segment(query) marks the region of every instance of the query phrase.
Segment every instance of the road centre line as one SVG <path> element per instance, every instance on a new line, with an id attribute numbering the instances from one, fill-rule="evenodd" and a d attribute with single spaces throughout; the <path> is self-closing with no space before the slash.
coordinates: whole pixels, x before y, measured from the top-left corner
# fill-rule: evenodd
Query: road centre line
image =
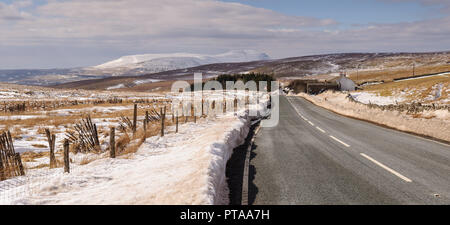
<path id="1" fill-rule="evenodd" d="M 326 133 L 325 130 L 321 129 L 320 127 L 316 126 L 316 130 L 317 129 L 323 133 Z"/>
<path id="2" fill-rule="evenodd" d="M 306 121 L 312 126 L 316 127 L 316 129 L 317 129 L 323 133 L 326 133 L 326 131 L 317 126 L 315 126 L 315 124 L 303 116 L 298 110 L 292 103 L 288 97 L 288 100 L 292 107 L 294 107 L 294 108 L 298 115 Z M 346 147 L 351 147 L 351 146 L 335 137 L 331 135 L 330 136 L 331 138 L 340 143 Z"/>
<path id="3" fill-rule="evenodd" d="M 412 182 L 412 180 L 406 177 L 392 169 L 379 162 L 367 155 L 363 153 L 360 153 L 360 155 L 372 162 L 384 169 L 395 175 L 403 180 L 407 182 Z"/>
<path id="4" fill-rule="evenodd" d="M 350 147 L 350 145 L 349 145 L 335 137 L 331 135 L 330 136 L 331 138 L 338 142 L 347 147 Z"/>

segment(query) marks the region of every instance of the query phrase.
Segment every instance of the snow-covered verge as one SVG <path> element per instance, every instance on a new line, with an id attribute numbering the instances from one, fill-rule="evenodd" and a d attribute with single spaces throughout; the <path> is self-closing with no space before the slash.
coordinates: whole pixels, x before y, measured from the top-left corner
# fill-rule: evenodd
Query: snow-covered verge
<path id="1" fill-rule="evenodd" d="M 179 133 L 174 133 L 174 127 L 169 127 L 168 133 L 164 137 L 154 136 L 147 139 L 140 147 L 137 152 L 122 156 L 116 159 L 111 159 L 104 155 L 77 155 L 71 155 L 71 174 L 63 174 L 62 168 L 50 169 L 45 168 L 28 171 L 26 176 L 5 181 L 14 183 L 13 187 L 2 188 L 0 181 L 0 204 L 75 204 L 79 205 L 90 204 L 188 204 L 201 205 L 228 204 L 228 187 L 225 174 L 226 164 L 231 155 L 234 148 L 242 144 L 248 134 L 252 117 L 250 111 L 259 110 L 268 102 L 264 102 L 260 105 L 249 110 L 239 110 L 236 117 L 233 112 L 211 118 L 205 118 L 193 123 L 187 123 L 180 126 Z M 96 160 L 84 165 L 81 164 L 82 158 L 96 158 Z"/>
<path id="2" fill-rule="evenodd" d="M 363 92 L 356 92 L 351 94 L 354 100 L 365 104 L 387 105 L 388 105 L 400 103 L 404 101 L 404 98 L 399 96 L 382 96 L 375 94 L 377 93 Z"/>
<path id="3" fill-rule="evenodd" d="M 317 105 L 343 115 L 370 121 L 380 124 L 403 131 L 414 133 L 431 137 L 447 141 L 450 141 L 450 112 L 447 110 L 442 110 L 428 111 L 424 112 L 422 116 L 410 115 L 405 112 L 383 110 L 376 108 L 371 108 L 365 105 L 350 101 L 346 94 L 329 91 L 316 96 L 312 96 L 302 93 L 298 95 Z"/>

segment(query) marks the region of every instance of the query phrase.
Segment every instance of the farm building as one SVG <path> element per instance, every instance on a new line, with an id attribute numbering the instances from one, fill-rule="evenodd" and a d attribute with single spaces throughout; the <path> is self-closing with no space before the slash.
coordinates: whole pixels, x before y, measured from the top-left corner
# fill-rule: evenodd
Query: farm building
<path id="1" fill-rule="evenodd" d="M 347 78 L 345 74 L 341 73 L 339 77 L 327 80 L 311 79 L 301 79 L 292 81 L 288 87 L 296 93 L 319 94 L 327 90 L 351 91 L 356 90 L 357 86 L 351 79 Z"/>
<path id="2" fill-rule="evenodd" d="M 340 77 L 334 81 L 337 83 L 338 89 L 338 90 L 343 91 L 355 91 L 357 87 L 357 85 L 351 79 L 347 78 L 346 74 L 345 73 L 341 73 Z"/>
<path id="3" fill-rule="evenodd" d="M 294 91 L 294 93 L 302 93 L 315 94 L 319 94 L 327 90 L 338 90 L 336 82 L 329 82 L 321 80 L 311 79 L 306 80 L 302 80 L 298 79 L 300 80 L 295 80 L 290 83 L 288 87 L 290 89 Z"/>

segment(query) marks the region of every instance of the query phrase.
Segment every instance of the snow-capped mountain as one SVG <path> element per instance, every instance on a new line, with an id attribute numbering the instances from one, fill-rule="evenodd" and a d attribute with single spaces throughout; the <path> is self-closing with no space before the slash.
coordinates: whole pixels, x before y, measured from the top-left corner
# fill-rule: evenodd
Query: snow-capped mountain
<path id="1" fill-rule="evenodd" d="M 238 50 L 216 55 L 209 55 L 185 53 L 161 54 L 148 54 L 124 56 L 118 59 L 96 66 L 89 68 L 95 70 L 135 70 L 144 72 L 160 72 L 172 70 L 181 69 L 204 65 L 218 63 L 223 63 L 246 62 L 254 61 L 269 60 L 270 58 L 267 54 L 253 50 Z"/>

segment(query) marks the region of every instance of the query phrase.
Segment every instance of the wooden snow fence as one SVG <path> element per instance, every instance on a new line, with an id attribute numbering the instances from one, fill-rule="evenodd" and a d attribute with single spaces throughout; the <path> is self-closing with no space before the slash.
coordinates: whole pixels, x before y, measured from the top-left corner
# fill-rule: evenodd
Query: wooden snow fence
<path id="1" fill-rule="evenodd" d="M 13 177 L 20 176 L 24 176 L 25 173 L 21 158 L 20 153 L 16 153 L 13 144 L 13 140 L 9 131 L 3 132 L 0 136 L 0 181 L 5 180 Z"/>
<path id="2" fill-rule="evenodd" d="M 97 127 L 92 121 L 90 116 L 83 119 L 77 124 L 75 124 L 75 132 L 71 131 L 67 132 L 66 136 L 70 144 L 74 144 L 75 153 L 81 152 L 85 153 L 90 152 L 97 152 L 101 151 Z"/>

